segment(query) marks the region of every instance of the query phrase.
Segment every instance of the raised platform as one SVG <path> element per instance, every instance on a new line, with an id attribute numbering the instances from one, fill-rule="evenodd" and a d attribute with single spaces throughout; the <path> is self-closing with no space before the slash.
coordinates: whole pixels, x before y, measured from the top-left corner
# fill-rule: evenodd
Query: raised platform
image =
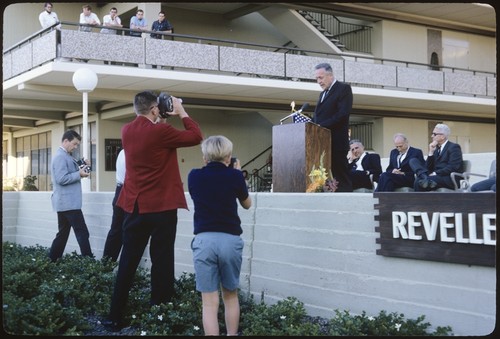
<path id="1" fill-rule="evenodd" d="M 422 315 L 434 326 L 451 326 L 455 335 L 486 335 L 494 331 L 496 320 L 496 267 L 384 256 L 377 253 L 381 248 L 377 220 L 379 199 L 368 193 L 252 193 L 253 205 L 251 210 L 239 210 L 244 232 L 242 236 L 245 242 L 241 289 L 254 294 L 258 299 L 263 292 L 266 302 L 273 303 L 292 295 L 304 303 L 309 313 L 330 318 L 336 309 L 359 313 L 366 311 L 368 315 L 378 314 L 381 310 L 404 313 L 407 318 L 416 318 Z M 26 246 L 39 245 L 49 247 L 57 231 L 57 218 L 50 205 L 50 192 L 3 192 L 3 240 L 16 242 Z M 96 257 L 100 258 L 111 220 L 113 193 L 84 193 L 84 213 L 91 235 L 91 244 Z M 188 194 L 189 211 L 180 209 L 176 247 L 176 274 L 193 271 L 191 248 L 193 205 Z M 407 197 L 417 195 L 424 201 L 432 201 L 437 195 L 445 195 L 453 206 L 449 212 L 461 212 L 460 197 L 464 195 L 487 197 L 491 200 L 497 199 L 494 193 L 405 193 Z M 75 238 L 71 235 L 65 252 L 79 251 Z M 145 267 L 151 262 L 146 248 L 142 263 Z"/>

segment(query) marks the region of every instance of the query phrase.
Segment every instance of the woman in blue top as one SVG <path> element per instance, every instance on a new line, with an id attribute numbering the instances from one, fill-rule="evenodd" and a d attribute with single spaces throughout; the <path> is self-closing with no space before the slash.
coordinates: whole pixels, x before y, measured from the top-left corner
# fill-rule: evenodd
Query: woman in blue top
<path id="1" fill-rule="evenodd" d="M 232 142 L 224 136 L 211 136 L 204 140 L 201 145 L 203 157 L 206 166 L 200 169 L 193 169 L 188 176 L 188 184 L 189 192 L 194 203 L 194 232 L 195 236 L 191 244 L 196 280 L 196 288 L 202 295 L 203 310 L 202 315 L 205 335 L 219 335 L 218 311 L 219 307 L 219 286 L 221 286 L 225 312 L 225 320 L 227 335 L 238 335 L 240 309 L 238 295 L 239 279 L 241 268 L 244 243 L 240 236 L 242 232 L 241 222 L 237 212 L 239 203 L 244 209 L 250 209 L 252 202 L 238 161 L 234 168 L 230 167 L 232 151 Z"/>

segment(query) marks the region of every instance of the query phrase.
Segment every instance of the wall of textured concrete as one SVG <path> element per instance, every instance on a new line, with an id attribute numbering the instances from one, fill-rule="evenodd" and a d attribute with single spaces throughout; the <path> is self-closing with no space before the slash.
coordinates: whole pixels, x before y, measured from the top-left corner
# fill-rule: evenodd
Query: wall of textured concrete
<path id="1" fill-rule="evenodd" d="M 455 335 L 486 335 L 494 330 L 496 318 L 496 268 L 378 256 L 375 251 L 381 246 L 376 243 L 377 236 L 374 205 L 379 202 L 372 194 L 360 193 L 323 194 L 289 193 L 252 193 L 253 205 L 250 210 L 239 210 L 244 232 L 242 236 L 245 242 L 244 261 L 241 277 L 241 289 L 255 295 L 258 301 L 262 293 L 269 304 L 290 296 L 296 297 L 305 304 L 310 314 L 331 318 L 335 309 L 348 310 L 355 315 L 364 311 L 371 316 L 383 311 L 403 313 L 405 317 L 415 319 L 422 314 L 432 326 L 451 326 Z M 11 241 L 27 246 L 39 245 L 49 247 L 57 230 L 56 212 L 52 212 L 50 201 L 51 192 L 3 192 L 3 241 Z M 91 234 L 91 244 L 96 258 L 100 259 L 111 220 L 113 193 L 84 193 L 83 211 Z M 176 275 L 193 271 L 191 248 L 193 204 L 187 193 L 189 210 L 180 210 L 176 246 Z M 65 252 L 79 251 L 75 237 L 71 234 Z M 150 264 L 148 248 L 141 264 L 147 268 Z"/>

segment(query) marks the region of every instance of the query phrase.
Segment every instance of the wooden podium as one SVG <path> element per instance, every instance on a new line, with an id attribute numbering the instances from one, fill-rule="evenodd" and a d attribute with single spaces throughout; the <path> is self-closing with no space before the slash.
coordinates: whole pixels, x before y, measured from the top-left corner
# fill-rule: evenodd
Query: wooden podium
<path id="1" fill-rule="evenodd" d="M 323 160 L 323 165 L 328 172 L 331 168 L 331 134 L 330 130 L 313 123 L 295 123 L 273 126 L 272 145 L 272 174 L 273 192 L 305 192 L 310 182 L 309 175 L 313 165 L 318 168 L 320 164 L 320 158 L 323 151 L 325 152 Z"/>

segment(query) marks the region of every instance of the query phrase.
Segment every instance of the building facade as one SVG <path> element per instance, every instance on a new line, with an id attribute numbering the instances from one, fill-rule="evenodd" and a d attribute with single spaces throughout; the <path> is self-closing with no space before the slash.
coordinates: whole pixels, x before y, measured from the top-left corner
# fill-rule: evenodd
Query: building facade
<path id="1" fill-rule="evenodd" d="M 82 94 L 73 87 L 72 76 L 78 69 L 88 68 L 98 75 L 98 86 L 88 94 L 88 147 L 94 170 L 91 181 L 92 191 L 112 191 L 114 187 L 114 159 L 121 145 L 120 132 L 122 126 L 134 118 L 132 99 L 137 92 L 148 89 L 167 92 L 182 98 L 189 114 L 200 123 L 204 135 L 223 134 L 235 142 L 234 152 L 250 172 L 265 167 L 272 147 L 272 127 L 289 113 L 292 100 L 298 106 L 309 102 L 311 115 L 321 90 L 314 80 L 314 66 L 321 62 L 330 62 L 338 80 L 350 83 L 353 89 L 354 103 L 351 118 L 351 136 L 363 140 L 368 149 L 386 158 L 392 148 L 392 135 L 398 131 L 407 134 L 412 145 L 427 150 L 431 128 L 438 122 L 446 122 L 452 129 L 452 140 L 461 144 L 464 153 L 496 152 L 496 22 L 494 8 L 479 4 L 392 4 L 388 3 L 348 4 L 320 3 L 316 4 L 188 3 L 92 3 L 93 11 L 101 18 L 115 6 L 125 26 L 114 35 L 101 34 L 99 26 L 89 33 L 78 30 L 78 19 L 82 3 L 55 3 L 53 8 L 62 22 L 61 30 L 40 28 L 37 19 L 44 3 L 10 4 L 4 11 L 3 93 L 3 171 L 4 185 L 20 188 L 26 175 L 36 176 L 38 189 L 50 191 L 50 159 L 64 131 L 69 128 L 83 132 Z M 141 39 L 128 36 L 128 22 L 138 8 L 143 9 L 150 25 L 161 9 L 174 27 L 174 33 L 157 41 L 144 32 Z M 190 168 L 203 166 L 200 147 L 179 150 L 181 174 L 185 182 Z M 20 27 L 14 24 L 27 15 L 34 19 Z"/>

